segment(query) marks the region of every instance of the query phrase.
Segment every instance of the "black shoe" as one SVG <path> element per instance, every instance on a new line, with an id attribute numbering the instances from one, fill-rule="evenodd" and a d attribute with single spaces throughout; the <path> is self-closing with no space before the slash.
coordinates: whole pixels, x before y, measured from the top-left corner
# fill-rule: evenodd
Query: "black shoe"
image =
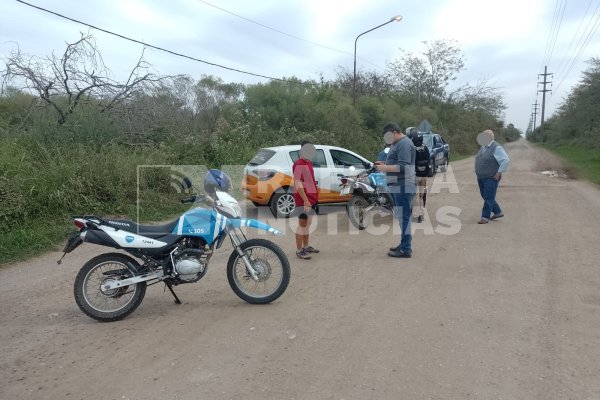
<path id="1" fill-rule="evenodd" d="M 401 258 L 411 258 L 412 254 L 410 253 L 406 253 L 403 251 L 399 249 L 397 250 L 388 252 L 388 256 L 392 257 Z"/>
<path id="2" fill-rule="evenodd" d="M 390 249 L 388 249 L 392 252 L 395 252 L 399 250 L 400 249 L 400 245 L 394 247 L 390 247 Z"/>

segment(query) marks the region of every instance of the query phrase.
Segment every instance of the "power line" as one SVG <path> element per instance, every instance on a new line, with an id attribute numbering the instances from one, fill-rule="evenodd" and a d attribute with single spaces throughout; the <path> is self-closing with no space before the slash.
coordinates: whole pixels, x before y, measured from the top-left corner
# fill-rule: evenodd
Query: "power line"
<path id="1" fill-rule="evenodd" d="M 22 0 L 15 0 L 18 2 L 28 6 L 76 23 L 80 24 L 99 31 L 139 44 L 180 57 L 203 63 L 209 65 L 244 74 L 288 83 L 302 84 L 303 85 L 307 83 L 299 81 L 277 78 L 238 69 L 211 62 L 190 56 L 137 40 L 87 23 L 81 21 L 44 8 L 28 3 Z"/>
<path id="2" fill-rule="evenodd" d="M 303 42 L 333 51 L 348 55 L 353 56 L 353 53 L 348 52 L 334 48 L 315 42 L 305 39 L 295 35 L 291 34 L 285 32 L 248 18 L 203 0 L 196 0 L 221 11 L 229 14 L 246 21 L 264 28 L 278 33 Z M 360 57 L 358 58 L 378 68 L 386 69 Z"/>
<path id="3" fill-rule="evenodd" d="M 558 20 L 558 15 L 560 6 L 559 1 L 561 5 L 563 0 L 557 0 L 556 0 L 555 7 L 549 33 L 548 40 L 546 46 L 544 55 L 542 65 L 547 65 L 549 51 L 551 42 L 554 35 L 555 27 L 556 27 L 556 23 Z"/>
<path id="4" fill-rule="evenodd" d="M 583 17 L 581 19 L 577 29 L 571 40 L 570 44 L 565 52 L 565 57 L 562 58 L 561 62 L 556 70 L 558 76 L 562 71 L 562 67 L 565 61 L 568 57 L 576 37 L 579 35 L 579 32 L 584 23 L 586 19 L 591 6 L 594 0 L 589 0 L 589 2 Z"/>
<path id="5" fill-rule="evenodd" d="M 567 5 L 567 0 L 564 0 L 564 4 L 560 15 L 560 21 L 558 21 L 558 23 L 554 38 L 550 47 L 548 57 L 546 64 L 550 63 L 554 50 L 555 46 L 562 23 L 564 15 L 565 10 Z"/>
<path id="6" fill-rule="evenodd" d="M 301 41 L 317 46 L 330 50 L 349 55 L 354 55 L 351 53 L 316 43 L 288 33 L 282 31 L 245 17 L 235 13 L 227 10 L 203 0 L 196 0 L 207 5 L 251 23 L 255 24 L 264 28 L 295 39 Z"/>
<path id="7" fill-rule="evenodd" d="M 578 53 L 573 58 L 569 67 L 569 68 L 561 80 L 556 87 L 555 91 L 557 91 L 568 76 L 575 65 L 579 60 L 584 50 L 585 50 L 600 27 L 600 12 L 595 21 L 580 47 Z M 599 3 L 597 8 L 596 6 L 596 11 L 600 7 Z M 594 17 L 592 16 L 590 23 Z M 585 31 L 583 34 L 585 35 Z"/>

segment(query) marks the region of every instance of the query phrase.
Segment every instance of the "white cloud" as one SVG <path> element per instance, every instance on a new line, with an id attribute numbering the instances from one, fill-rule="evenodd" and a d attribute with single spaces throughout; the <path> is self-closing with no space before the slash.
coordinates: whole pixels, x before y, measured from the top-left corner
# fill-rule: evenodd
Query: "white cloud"
<path id="1" fill-rule="evenodd" d="M 437 14 L 435 18 L 436 35 L 440 38 L 449 38 L 458 40 L 466 48 L 484 44 L 488 45 L 502 43 L 510 45 L 519 45 L 528 37 L 540 29 L 541 16 L 545 7 L 543 0 L 511 0 L 495 1 L 473 0 L 451 0 L 446 2 Z"/>

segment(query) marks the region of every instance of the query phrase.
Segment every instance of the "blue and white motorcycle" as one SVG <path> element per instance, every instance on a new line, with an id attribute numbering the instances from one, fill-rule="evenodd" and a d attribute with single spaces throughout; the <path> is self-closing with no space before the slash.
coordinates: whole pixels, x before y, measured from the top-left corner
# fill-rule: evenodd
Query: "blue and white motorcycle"
<path id="1" fill-rule="evenodd" d="M 372 221 L 374 211 L 380 211 L 394 215 L 394 210 L 392 198 L 387 184 L 385 174 L 377 171 L 374 166 L 369 169 L 360 173 L 355 176 L 340 176 L 341 195 L 352 195 L 346 206 L 348 216 L 350 221 L 357 229 L 362 230 L 366 229 Z M 353 166 L 349 170 L 354 171 Z"/>
<path id="2" fill-rule="evenodd" d="M 148 285 L 163 282 L 173 295 L 177 304 L 181 303 L 173 289 L 176 285 L 197 282 L 206 274 L 209 262 L 214 251 L 220 248 L 227 236 L 233 245 L 233 251 L 227 263 L 227 275 L 229 283 L 235 294 L 245 301 L 255 304 L 269 303 L 280 297 L 287 288 L 290 278 L 290 266 L 287 256 L 278 245 L 265 239 L 247 239 L 240 227 L 250 227 L 264 230 L 274 234 L 282 234 L 278 230 L 257 220 L 241 218 L 241 209 L 237 201 L 227 193 L 216 188 L 210 194 L 190 196 L 181 203 L 206 203 L 211 209 L 197 207 L 189 210 L 173 221 L 160 225 L 140 225 L 128 220 L 99 218 L 95 216 L 73 216 L 74 223 L 78 229 L 69 239 L 63 251 L 67 255 L 84 242 L 115 248 L 131 254 L 113 252 L 100 255 L 88 261 L 80 270 L 74 283 L 74 296 L 79 308 L 87 315 L 99 321 L 114 321 L 122 319 L 134 311 L 142 302 Z"/>

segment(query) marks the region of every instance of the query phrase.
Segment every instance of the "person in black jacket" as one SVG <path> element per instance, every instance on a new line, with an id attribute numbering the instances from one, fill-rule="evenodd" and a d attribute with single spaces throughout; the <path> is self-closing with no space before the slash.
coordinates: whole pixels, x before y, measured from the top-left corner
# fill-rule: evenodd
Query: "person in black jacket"
<path id="1" fill-rule="evenodd" d="M 417 192 L 413 199 L 412 216 L 417 219 L 418 224 L 422 222 L 424 217 L 426 202 L 427 186 L 427 182 L 426 178 L 429 174 L 430 162 L 429 164 L 430 153 L 427 147 L 423 143 L 423 138 L 422 134 L 418 133 L 412 135 L 412 140 L 416 150 L 416 156 L 415 165 L 417 185 Z"/>

